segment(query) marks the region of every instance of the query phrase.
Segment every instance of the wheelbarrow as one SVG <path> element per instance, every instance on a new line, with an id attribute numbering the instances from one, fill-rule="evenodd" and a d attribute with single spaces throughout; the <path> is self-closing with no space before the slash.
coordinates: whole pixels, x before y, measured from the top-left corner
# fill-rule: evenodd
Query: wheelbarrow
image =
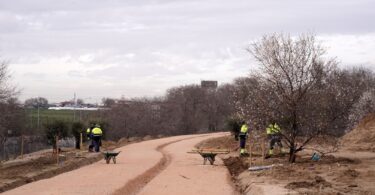
<path id="1" fill-rule="evenodd" d="M 105 151 L 104 153 L 103 151 L 104 159 L 105 159 L 107 164 L 109 164 L 112 158 L 113 163 L 116 164 L 116 156 L 122 151 L 117 152 L 113 151 Z"/>
<path id="2" fill-rule="evenodd" d="M 215 158 L 217 154 L 228 154 L 229 152 L 229 150 L 223 149 L 225 150 L 213 149 L 192 149 L 194 150 L 187 152 L 190 153 L 197 153 L 201 155 L 203 159 L 203 165 L 205 165 L 208 160 L 212 166 L 213 165 L 215 161 Z"/>

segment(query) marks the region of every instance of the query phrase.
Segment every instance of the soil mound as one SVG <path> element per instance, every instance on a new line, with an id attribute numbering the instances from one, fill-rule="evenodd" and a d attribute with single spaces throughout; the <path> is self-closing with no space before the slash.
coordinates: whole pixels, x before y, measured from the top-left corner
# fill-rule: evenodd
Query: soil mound
<path id="1" fill-rule="evenodd" d="M 331 183 L 327 182 L 325 179 L 320 176 L 315 176 L 314 181 L 304 181 L 292 182 L 286 185 L 285 187 L 288 189 L 308 188 L 325 187 L 330 187 L 332 186 Z"/>
<path id="2" fill-rule="evenodd" d="M 341 143 L 343 147 L 350 150 L 363 151 L 370 151 L 375 152 L 375 113 L 364 118 L 353 130 L 349 132 L 342 138 Z"/>

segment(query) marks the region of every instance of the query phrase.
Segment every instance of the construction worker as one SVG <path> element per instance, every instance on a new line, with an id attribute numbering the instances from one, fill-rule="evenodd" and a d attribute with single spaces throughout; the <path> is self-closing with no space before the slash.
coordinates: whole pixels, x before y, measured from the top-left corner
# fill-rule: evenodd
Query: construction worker
<path id="1" fill-rule="evenodd" d="M 242 122 L 242 124 L 239 135 L 240 141 L 240 156 L 246 156 L 248 154 L 245 148 L 246 142 L 246 140 L 248 136 L 248 124 L 245 123 L 247 122 Z"/>
<path id="2" fill-rule="evenodd" d="M 94 142 L 92 138 L 92 130 L 94 129 L 95 125 L 96 124 L 91 123 L 89 127 L 87 128 L 86 133 L 87 138 L 90 142 L 88 150 L 89 152 L 93 152 L 94 144 Z"/>
<path id="3" fill-rule="evenodd" d="M 270 142 L 270 146 L 268 154 L 267 153 L 266 158 L 270 158 L 273 154 L 273 149 L 276 143 L 277 144 L 278 144 L 280 148 L 282 148 L 281 137 L 282 139 L 281 131 L 280 127 L 275 123 L 271 123 L 266 129 L 267 136 Z"/>
<path id="4" fill-rule="evenodd" d="M 102 135 L 103 133 L 100 127 L 100 125 L 96 124 L 94 128 L 93 128 L 91 132 L 92 132 L 92 138 L 95 150 L 95 152 L 99 152 L 100 151 L 101 141 Z"/>

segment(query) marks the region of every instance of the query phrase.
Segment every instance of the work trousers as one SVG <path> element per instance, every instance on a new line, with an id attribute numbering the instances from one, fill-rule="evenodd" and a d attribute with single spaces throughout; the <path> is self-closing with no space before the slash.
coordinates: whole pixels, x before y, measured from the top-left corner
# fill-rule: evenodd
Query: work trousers
<path id="1" fill-rule="evenodd" d="M 89 135 L 88 138 L 90 143 L 88 147 L 89 152 L 92 152 L 94 147 L 94 143 L 92 135 Z"/>
<path id="2" fill-rule="evenodd" d="M 246 134 L 241 134 L 239 135 L 240 141 L 240 147 L 241 149 L 245 149 L 246 142 L 246 138 L 247 138 Z"/>
<path id="3" fill-rule="evenodd" d="M 281 139 L 281 135 L 279 134 L 272 134 L 274 135 L 269 135 L 270 143 L 270 149 L 272 150 L 274 148 L 275 144 L 278 144 L 280 148 L 281 147 L 282 147 Z"/>
<path id="4" fill-rule="evenodd" d="M 95 152 L 99 152 L 100 150 L 101 140 L 101 136 L 96 136 L 95 134 L 92 138 L 94 147 L 95 148 Z"/>

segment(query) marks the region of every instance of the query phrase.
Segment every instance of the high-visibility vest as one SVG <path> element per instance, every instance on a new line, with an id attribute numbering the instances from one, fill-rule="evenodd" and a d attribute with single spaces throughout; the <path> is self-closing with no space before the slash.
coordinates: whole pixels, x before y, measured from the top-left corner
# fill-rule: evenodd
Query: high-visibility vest
<path id="1" fill-rule="evenodd" d="M 86 133 L 87 135 L 91 134 L 91 129 L 89 128 L 87 128 Z"/>
<path id="2" fill-rule="evenodd" d="M 92 128 L 92 133 L 95 137 L 95 134 L 97 136 L 101 136 L 102 134 L 102 130 L 100 128 L 96 127 L 93 129 Z"/>
<path id="3" fill-rule="evenodd" d="M 274 125 L 272 124 L 269 125 L 266 129 L 267 135 L 271 135 L 279 133 L 281 133 L 281 130 L 279 126 L 275 123 Z"/>
<path id="4" fill-rule="evenodd" d="M 248 126 L 245 124 L 244 123 L 241 127 L 241 128 L 240 132 L 244 134 L 246 134 L 248 131 Z"/>

